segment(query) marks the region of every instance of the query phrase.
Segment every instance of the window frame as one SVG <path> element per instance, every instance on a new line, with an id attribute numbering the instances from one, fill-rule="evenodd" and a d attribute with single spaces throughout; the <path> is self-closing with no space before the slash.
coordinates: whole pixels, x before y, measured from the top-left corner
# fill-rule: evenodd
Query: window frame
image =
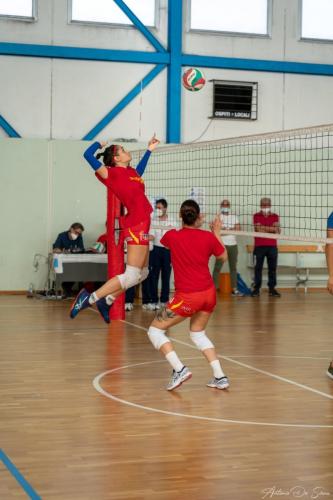
<path id="1" fill-rule="evenodd" d="M 186 28 L 187 32 L 195 34 L 208 34 L 221 36 L 240 37 L 253 38 L 266 39 L 270 39 L 272 36 L 272 18 L 273 0 L 267 0 L 267 34 L 253 33 L 243 32 L 214 30 L 194 28 L 191 27 L 191 10 L 192 0 L 187 0 L 187 24 Z"/>
<path id="2" fill-rule="evenodd" d="M 303 0 L 299 0 L 298 9 L 299 29 L 299 41 L 309 43 L 316 43 L 333 44 L 333 34 L 331 39 L 321 38 L 307 37 L 303 36 L 302 32 L 303 18 Z"/>
<path id="3" fill-rule="evenodd" d="M 38 18 L 37 14 L 38 10 L 37 5 L 37 0 L 31 0 L 32 8 L 32 15 L 30 16 L 23 16 L 12 14 L 1 14 L 1 11 L 0 14 L 0 20 L 9 20 L 20 21 L 29 22 L 31 23 L 36 22 Z"/>
<path id="4" fill-rule="evenodd" d="M 68 24 L 73 25 L 81 25 L 93 27 L 102 27 L 115 28 L 132 29 L 136 29 L 135 25 L 131 24 L 129 19 L 129 23 L 106 22 L 77 20 L 73 20 L 72 15 L 72 4 L 73 0 L 68 0 L 67 4 Z M 160 0 L 154 0 L 154 10 L 155 8 L 154 17 L 154 25 L 145 25 L 146 27 L 154 30 L 158 30 L 159 20 L 160 22 L 159 15 L 159 10 Z"/>

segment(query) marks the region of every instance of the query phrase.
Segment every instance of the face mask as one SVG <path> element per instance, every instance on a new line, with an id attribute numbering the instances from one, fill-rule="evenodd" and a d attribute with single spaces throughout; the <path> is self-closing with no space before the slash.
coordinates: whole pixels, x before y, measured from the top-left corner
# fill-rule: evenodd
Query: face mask
<path id="1" fill-rule="evenodd" d="M 70 233 L 71 237 L 71 239 L 75 241 L 78 237 L 79 235 L 75 233 Z"/>
<path id="2" fill-rule="evenodd" d="M 224 214 L 229 214 L 230 210 L 230 208 L 228 207 L 222 207 L 221 209 L 221 213 Z"/>
<path id="3" fill-rule="evenodd" d="M 262 208 L 261 211 L 265 214 L 269 214 L 271 210 L 271 208 Z"/>
<path id="4" fill-rule="evenodd" d="M 159 208 L 157 208 L 156 211 L 156 215 L 159 217 L 163 215 L 163 210 Z"/>

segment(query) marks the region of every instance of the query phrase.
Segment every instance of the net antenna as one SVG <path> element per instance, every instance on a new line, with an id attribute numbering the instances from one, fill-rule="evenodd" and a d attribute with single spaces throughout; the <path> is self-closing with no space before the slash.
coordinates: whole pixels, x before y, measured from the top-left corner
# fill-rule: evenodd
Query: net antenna
<path id="1" fill-rule="evenodd" d="M 143 101 L 143 80 L 141 80 L 140 85 L 140 89 L 139 108 L 139 127 L 138 134 L 139 142 L 141 142 L 142 134 L 142 119 Z"/>

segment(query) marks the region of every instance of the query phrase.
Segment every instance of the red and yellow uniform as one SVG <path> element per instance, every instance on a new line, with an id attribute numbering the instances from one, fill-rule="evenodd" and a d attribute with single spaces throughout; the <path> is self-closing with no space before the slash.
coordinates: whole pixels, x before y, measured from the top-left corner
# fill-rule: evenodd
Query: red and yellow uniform
<path id="1" fill-rule="evenodd" d="M 204 311 L 209 313 L 213 311 L 216 304 L 216 292 L 213 280 L 208 265 L 210 256 L 213 255 L 216 257 L 222 255 L 226 249 L 223 246 L 211 232 L 199 229 L 191 228 L 184 228 L 180 230 L 170 230 L 161 238 L 161 243 L 171 251 L 171 260 L 174 271 L 175 283 L 175 287 L 176 291 L 174 296 L 168 303 L 166 307 L 178 315 L 186 317 L 190 317 L 197 312 Z"/>
<path id="2" fill-rule="evenodd" d="M 96 172 L 96 176 L 120 201 L 127 208 L 127 215 L 121 218 L 121 236 L 130 245 L 149 245 L 148 237 L 150 225 L 150 215 L 153 209 L 145 194 L 145 188 L 143 180 L 138 174 L 136 170 L 131 167 L 116 167 L 108 167 L 108 178 L 104 179 Z"/>

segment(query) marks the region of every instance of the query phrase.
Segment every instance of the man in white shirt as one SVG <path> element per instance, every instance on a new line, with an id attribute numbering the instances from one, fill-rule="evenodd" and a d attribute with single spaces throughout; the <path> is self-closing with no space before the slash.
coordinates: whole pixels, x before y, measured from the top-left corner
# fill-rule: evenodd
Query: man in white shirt
<path id="1" fill-rule="evenodd" d="M 231 282 L 232 292 L 232 296 L 243 296 L 237 289 L 237 270 L 238 248 L 236 237 L 233 235 L 222 235 L 222 241 L 225 246 L 227 251 Z M 230 201 L 226 199 L 222 201 L 220 206 L 221 212 L 222 229 L 229 230 L 240 230 L 240 224 L 237 215 L 230 213 Z M 216 288 L 219 288 L 219 277 L 223 262 L 222 260 L 216 260 L 213 272 L 213 277 Z"/>
<path id="2" fill-rule="evenodd" d="M 170 250 L 164 247 L 161 243 L 161 239 L 164 235 L 171 227 L 176 228 L 177 226 L 176 220 L 168 216 L 167 212 L 168 202 L 163 198 L 156 200 L 155 207 L 155 213 L 152 222 L 152 227 L 150 231 L 150 235 L 153 243 L 153 248 L 150 254 L 149 260 L 150 272 L 149 276 L 151 299 L 152 302 L 151 309 L 157 309 L 166 304 L 169 300 L 170 287 L 171 265 Z M 158 297 L 158 285 L 160 274 L 161 276 L 161 290 L 160 301 Z M 159 228 L 154 228 L 154 226 L 159 226 Z M 167 229 L 162 229 L 164 225 Z"/>

